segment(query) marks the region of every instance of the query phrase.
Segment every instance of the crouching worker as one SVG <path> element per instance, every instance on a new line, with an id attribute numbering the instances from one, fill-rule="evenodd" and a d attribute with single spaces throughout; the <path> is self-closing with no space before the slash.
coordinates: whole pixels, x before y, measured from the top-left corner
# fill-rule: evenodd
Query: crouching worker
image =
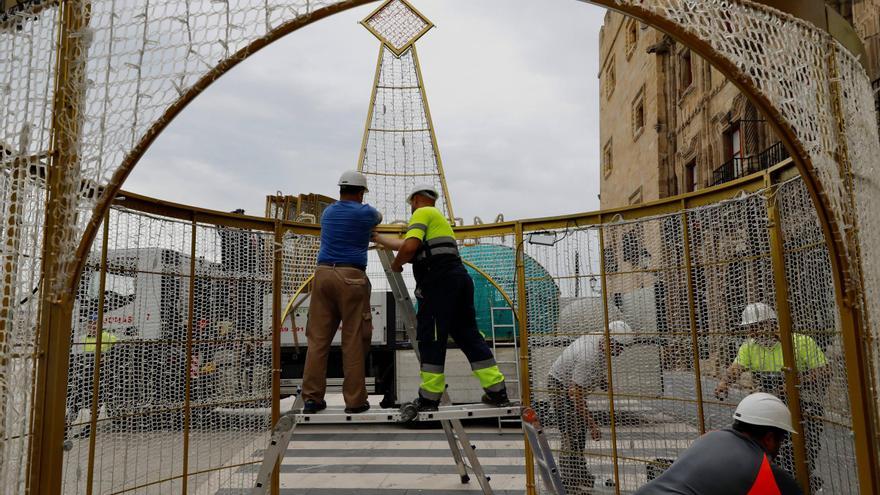
<path id="1" fill-rule="evenodd" d="M 412 404 L 420 411 L 437 411 L 445 386 L 444 368 L 448 337 L 452 337 L 465 354 L 485 393 L 482 398 L 483 403 L 501 407 L 509 405 L 505 381 L 487 344 L 478 330 L 474 305 L 474 285 L 461 260 L 452 228 L 447 220 L 435 205 L 439 195 L 432 185 L 418 185 L 409 193 L 408 200 L 413 213 L 403 240 L 376 234 L 374 242 L 398 252 L 391 269 L 402 273 L 404 264 L 411 262 L 417 285 L 416 294 L 418 303 L 417 326 L 418 347 L 421 355 L 421 383 L 417 398 Z"/>
<path id="2" fill-rule="evenodd" d="M 568 345 L 552 365 L 548 377 L 548 388 L 552 398 L 554 414 L 561 435 L 562 451 L 559 464 L 564 485 L 569 492 L 576 493 L 584 489 L 593 489 L 596 477 L 589 471 L 584 454 L 588 434 L 596 443 L 602 439 L 601 429 L 587 405 L 587 397 L 596 390 L 607 389 L 607 353 L 616 358 L 626 347 L 635 343 L 634 332 L 626 322 L 618 320 L 608 323 L 610 338 L 610 352 L 606 353 L 606 340 L 603 334 L 590 334 L 581 336 Z"/>
<path id="3" fill-rule="evenodd" d="M 754 393 L 744 398 L 735 409 L 733 427 L 707 433 L 698 439 L 660 476 L 637 491 L 635 495 L 701 495 L 705 494 L 724 495 L 763 494 L 792 495 L 801 494 L 801 490 L 790 474 L 773 462 L 788 434 L 796 434 L 791 422 L 789 410 L 779 398 L 767 393 Z"/>

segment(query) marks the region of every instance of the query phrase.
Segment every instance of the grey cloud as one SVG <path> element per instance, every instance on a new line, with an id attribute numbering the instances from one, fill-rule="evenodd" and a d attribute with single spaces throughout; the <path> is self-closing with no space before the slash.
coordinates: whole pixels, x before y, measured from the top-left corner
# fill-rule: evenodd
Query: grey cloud
<path id="1" fill-rule="evenodd" d="M 573 0 L 497 0 L 465 1 L 415 0 L 415 5 L 438 25 L 419 42 L 418 47 L 436 130 L 456 213 L 469 219 L 478 214 L 485 220 L 502 211 L 508 219 L 568 213 L 596 208 L 598 189 L 598 29 L 605 11 Z M 171 200 L 224 210 L 243 207 L 250 213 L 263 213 L 265 195 L 281 190 L 287 193 L 315 192 L 334 196 L 336 177 L 341 170 L 356 167 L 379 43 L 357 23 L 376 5 L 368 5 L 309 26 L 270 46 L 219 80 L 187 109 L 157 141 L 125 185 L 126 189 Z"/>

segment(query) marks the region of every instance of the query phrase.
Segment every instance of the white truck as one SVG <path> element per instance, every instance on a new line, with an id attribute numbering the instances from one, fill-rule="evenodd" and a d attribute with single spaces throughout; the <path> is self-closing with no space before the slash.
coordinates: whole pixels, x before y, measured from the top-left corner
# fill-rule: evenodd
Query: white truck
<path id="1" fill-rule="evenodd" d="M 270 352 L 252 341 L 271 338 L 271 324 L 261 320 L 263 295 L 272 290 L 271 278 L 231 272 L 222 263 L 199 258 L 195 260 L 193 341 L 191 358 L 187 360 L 187 334 L 189 330 L 189 305 L 191 257 L 174 250 L 153 247 L 147 248 L 110 250 L 107 254 L 107 266 L 104 295 L 103 329 L 115 337 L 115 344 L 104 347 L 101 400 L 111 417 L 121 417 L 127 428 L 156 427 L 156 415 L 140 414 L 160 406 L 167 409 L 184 401 L 186 382 L 180 378 L 190 374 L 191 402 L 214 401 L 223 393 L 239 398 L 251 393 L 258 401 L 271 377 Z M 89 366 L 76 366 L 77 361 L 93 359 L 82 344 L 99 309 L 101 270 L 101 253 L 91 253 L 83 272 L 73 314 L 72 374 L 69 381 L 71 388 L 90 386 L 91 376 L 77 376 L 80 370 L 89 370 Z M 169 413 L 162 418 L 163 426 L 179 426 L 182 417 Z"/>

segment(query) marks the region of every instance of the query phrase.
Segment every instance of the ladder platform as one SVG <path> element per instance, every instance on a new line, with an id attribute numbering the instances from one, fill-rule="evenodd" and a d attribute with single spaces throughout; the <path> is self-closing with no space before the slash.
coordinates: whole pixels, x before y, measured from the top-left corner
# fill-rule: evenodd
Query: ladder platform
<path id="1" fill-rule="evenodd" d="M 489 483 L 490 479 L 483 470 L 475 451 L 462 424 L 460 419 L 477 418 L 500 418 L 506 416 L 518 416 L 522 410 L 520 404 L 500 407 L 483 404 L 443 405 L 436 411 L 416 413 L 411 403 L 406 404 L 400 409 L 373 409 L 357 414 L 347 414 L 338 405 L 310 415 L 302 414 L 304 400 L 298 393 L 288 412 L 282 415 L 273 428 L 269 446 L 266 451 L 251 495 L 265 495 L 271 483 L 271 477 L 289 445 L 293 433 L 297 424 L 315 423 L 332 424 L 363 423 L 395 423 L 417 421 L 438 421 L 443 429 L 462 483 L 467 483 L 471 480 L 469 472 L 474 474 L 484 495 L 494 495 Z M 378 254 L 395 298 L 399 303 L 400 318 L 411 342 L 417 342 L 415 310 L 401 273 L 391 270 L 393 256 L 389 250 L 381 249 Z M 227 410 L 233 414 L 249 414 L 257 409 L 243 410 Z M 448 394 L 444 391 L 441 398 L 441 404 L 451 404 Z M 418 346 L 414 346 L 416 357 L 421 362 Z"/>
<path id="2" fill-rule="evenodd" d="M 357 423 L 397 423 L 404 422 L 400 409 L 387 409 L 375 408 L 362 413 L 350 414 L 344 412 L 344 407 L 338 406 L 331 406 L 326 409 L 317 413 L 309 414 L 296 413 L 295 420 L 297 424 L 334 424 Z M 497 418 L 507 416 L 518 416 L 521 411 L 520 405 L 513 405 L 506 407 L 496 407 L 484 404 L 461 404 L 463 405 L 440 406 L 438 411 L 422 412 L 412 421 L 435 421 L 457 419 L 484 418 Z"/>

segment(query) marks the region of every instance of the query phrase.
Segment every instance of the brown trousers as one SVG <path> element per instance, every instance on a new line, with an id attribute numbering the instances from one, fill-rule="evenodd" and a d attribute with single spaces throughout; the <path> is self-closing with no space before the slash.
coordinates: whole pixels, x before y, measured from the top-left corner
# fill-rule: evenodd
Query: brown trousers
<path id="1" fill-rule="evenodd" d="M 359 407 L 368 401 L 365 380 L 365 357 L 370 348 L 372 325 L 370 301 L 371 285 L 366 273 L 355 268 L 318 266 L 315 275 L 309 308 L 309 313 L 306 331 L 308 346 L 304 371 L 302 395 L 304 400 L 312 399 L 318 401 L 323 400 L 325 393 L 328 356 L 332 341 L 338 329 L 342 330 L 341 343 L 343 358 L 343 396 L 347 407 Z"/>

